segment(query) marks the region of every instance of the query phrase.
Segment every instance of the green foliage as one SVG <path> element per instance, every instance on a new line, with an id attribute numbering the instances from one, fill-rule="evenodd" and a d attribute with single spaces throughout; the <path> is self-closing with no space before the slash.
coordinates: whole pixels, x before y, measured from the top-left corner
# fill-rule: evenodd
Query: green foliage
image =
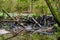
<path id="1" fill-rule="evenodd" d="M 9 13 L 18 12 L 21 13 L 22 11 L 28 11 L 29 10 L 30 11 L 30 3 L 32 3 L 33 8 L 32 8 L 33 10 L 32 11 L 34 11 L 34 12 L 32 12 L 32 14 L 30 15 L 30 17 L 35 16 L 36 18 L 41 15 L 41 14 L 46 13 L 46 14 L 51 14 L 51 13 L 47 5 L 46 5 L 46 2 L 44 0 L 31 0 L 31 2 L 30 2 L 30 0 L 0 0 L 0 11 L 2 8 L 5 8 L 7 12 L 9 12 Z M 22 36 L 20 35 L 18 37 L 12 38 L 11 40 L 56 40 L 57 37 L 60 36 L 60 28 L 57 26 L 57 24 L 55 24 L 56 27 L 58 32 L 55 33 L 55 34 L 50 36 L 50 35 L 42 35 L 42 34 L 38 34 L 38 33 L 32 35 L 24 35 Z M 52 12 L 56 19 L 58 19 L 59 22 L 60 22 L 60 17 L 59 17 L 59 14 L 57 13 L 57 8 L 55 6 L 57 6 L 55 4 L 56 4 L 55 1 L 47 0 L 49 4 L 49 1 L 50 1 L 50 2 L 52 6 L 50 6 L 50 9 L 52 10 Z M 5 29 L 9 29 L 9 27 L 8 26 L 4 26 Z M 4 14 L 0 13 L 0 16 L 2 16 Z M 3 36 L 2 39 L 0 39 L 0 40 L 3 40 Z M 53 8 L 52 6 L 54 6 Z M 13 14 L 11 15 L 12 16 Z M 25 18 L 23 17 L 25 19 Z M 43 11 L 42 10 L 43 10 Z M 1 38 L 1 37 L 0 37 Z"/>
<path id="2" fill-rule="evenodd" d="M 21 35 L 17 36 L 9 40 L 56 40 L 57 38 L 56 39 L 57 35 L 46 35 L 35 33 L 36 34 L 28 35 L 29 34 Z"/>
<path id="3" fill-rule="evenodd" d="M 41 10 L 43 8 L 41 8 L 43 5 L 46 9 L 43 9 L 49 12 L 46 13 L 50 13 L 50 11 L 47 10 L 49 10 L 48 7 L 45 7 L 46 5 L 45 1 L 43 0 L 33 0 L 30 2 L 30 0 L 12 0 L 14 1 L 10 0 L 0 0 L 0 8 L 5 8 L 7 12 L 8 10 L 9 14 L 11 12 L 16 12 L 16 11 L 21 13 L 22 11 L 26 11 L 30 10 L 30 3 L 34 3 L 33 4 L 32 7 L 33 5 L 33 10 L 35 10 L 34 13 L 38 12 L 36 13 L 42 13 Z M 11 5 L 10 6 L 10 4 L 11 4 Z"/>
<path id="4" fill-rule="evenodd" d="M 1 12 L 0 13 L 0 17 L 3 17 L 4 14 Z"/>
<path id="5" fill-rule="evenodd" d="M 57 32 L 60 32 L 60 28 L 58 24 L 57 23 L 53 25 L 57 28 Z"/>
<path id="6" fill-rule="evenodd" d="M 55 19 L 58 24 L 60 24 L 60 15 L 58 14 L 60 14 L 57 10 L 57 9 L 52 1 L 53 0 L 45 0 L 51 12 Z"/>
<path id="7" fill-rule="evenodd" d="M 0 40 L 4 40 L 4 39 L 3 35 L 0 35 Z"/>
<path id="8" fill-rule="evenodd" d="M 22 0 L 18 3 L 20 4 L 17 4 L 16 9 L 17 7 L 18 12 L 21 12 L 25 10 L 28 10 L 29 4 L 30 3 L 26 0 L 24 0 L 26 1 Z"/>

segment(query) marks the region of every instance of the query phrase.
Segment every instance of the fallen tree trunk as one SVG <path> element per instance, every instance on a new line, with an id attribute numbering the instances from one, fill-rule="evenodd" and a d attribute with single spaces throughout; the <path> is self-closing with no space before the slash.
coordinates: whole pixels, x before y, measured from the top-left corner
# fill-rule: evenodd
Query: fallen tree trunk
<path id="1" fill-rule="evenodd" d="M 47 5 L 49 8 L 51 12 L 59 26 L 60 26 L 59 23 L 60 25 L 60 16 L 55 7 L 54 8 L 54 4 L 53 6 L 51 0 L 45 0 L 47 4 Z"/>

